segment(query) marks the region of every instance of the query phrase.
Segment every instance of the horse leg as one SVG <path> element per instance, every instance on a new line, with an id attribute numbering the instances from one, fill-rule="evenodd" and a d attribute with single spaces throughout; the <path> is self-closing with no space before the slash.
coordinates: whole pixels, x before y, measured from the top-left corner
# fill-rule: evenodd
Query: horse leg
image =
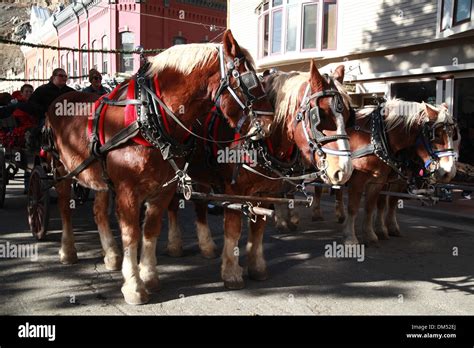
<path id="1" fill-rule="evenodd" d="M 391 236 L 401 237 L 400 229 L 399 225 L 397 221 L 397 215 L 396 215 L 398 203 L 398 198 L 396 197 L 389 197 L 388 200 L 388 209 L 386 217 L 386 223 L 388 230 L 388 234 Z"/>
<path id="2" fill-rule="evenodd" d="M 102 247 L 104 255 L 104 261 L 106 269 L 113 271 L 119 270 L 122 262 L 122 257 L 120 251 L 110 228 L 108 212 L 109 198 L 109 191 L 99 191 L 95 193 L 94 208 L 94 213 L 95 221 L 98 227 Z"/>
<path id="3" fill-rule="evenodd" d="M 179 202 L 175 196 L 170 204 L 168 208 L 168 237 L 167 254 L 172 257 L 181 257 L 183 253 L 182 231 L 179 224 L 178 216 Z"/>
<path id="4" fill-rule="evenodd" d="M 324 221 L 324 217 L 322 216 L 320 202 L 321 204 L 321 199 L 323 192 L 323 188 L 319 186 L 314 186 L 313 204 L 312 215 L 312 221 Z"/>
<path id="5" fill-rule="evenodd" d="M 149 297 L 144 284 L 140 276 L 138 265 L 138 246 L 140 235 L 140 208 L 142 203 L 134 193 L 132 187 L 117 187 L 116 204 L 116 209 L 121 232 L 124 251 L 124 257 L 122 267 L 122 272 L 124 279 L 124 283 L 121 289 L 125 300 L 129 304 L 136 305 L 148 302 Z"/>
<path id="6" fill-rule="evenodd" d="M 71 191 L 72 179 L 65 179 L 56 184 L 56 190 L 58 194 L 58 207 L 60 211 L 62 222 L 62 230 L 61 247 L 59 252 L 60 258 L 60 262 L 64 264 L 72 264 L 77 262 L 77 252 L 75 246 L 75 240 L 72 226 L 70 201 L 71 199 Z M 61 171 L 59 175 L 63 175 Z"/>
<path id="7" fill-rule="evenodd" d="M 268 277 L 267 271 L 266 264 L 263 253 L 263 243 L 262 245 L 264 231 L 266 222 L 261 216 L 258 216 L 256 222 L 250 222 L 248 239 L 247 246 L 246 246 L 248 262 L 248 274 L 251 279 L 258 280 L 266 280 Z"/>
<path id="8" fill-rule="evenodd" d="M 387 204 L 387 199 L 388 197 L 384 195 L 379 195 L 377 202 L 376 220 L 375 225 L 375 231 L 379 240 L 388 240 L 389 238 L 388 232 L 385 219 L 385 212 Z"/>
<path id="9" fill-rule="evenodd" d="M 166 198 L 160 196 L 160 201 L 156 200 L 146 203 L 146 210 L 143 231 L 143 236 L 139 269 L 140 269 L 140 277 L 144 283 L 146 289 L 148 293 L 157 292 L 160 288 L 159 276 L 157 270 L 156 248 L 157 240 L 161 231 L 162 221 L 162 217 L 165 207 L 169 207 L 169 204 L 163 204 L 166 202 Z M 170 193 L 167 197 L 169 201 L 173 198 L 174 194 Z"/>
<path id="10" fill-rule="evenodd" d="M 345 220 L 346 216 L 344 210 L 345 210 L 344 205 L 343 195 L 343 191 L 344 190 L 340 189 L 339 190 L 335 190 L 335 208 L 336 206 L 335 212 L 336 218 L 338 222 L 339 223 L 343 223 Z"/>
<path id="11" fill-rule="evenodd" d="M 213 240 L 211 232 L 208 224 L 207 217 L 207 202 L 200 201 L 195 203 L 195 210 L 197 218 L 196 225 L 196 230 L 198 239 L 199 247 L 201 251 L 201 255 L 206 258 L 211 259 L 217 256 L 216 250 L 217 248 Z"/>
<path id="12" fill-rule="evenodd" d="M 380 191 L 382 187 L 381 185 L 369 184 L 366 189 L 365 206 L 364 219 L 362 224 L 364 233 L 364 240 L 366 244 L 378 246 L 378 238 L 374 231 L 373 226 L 373 218 L 374 212 L 377 204 L 377 200 Z"/>
<path id="13" fill-rule="evenodd" d="M 224 214 L 224 244 L 222 256 L 221 276 L 224 282 L 224 286 L 229 289 L 240 289 L 245 286 L 242 275 L 242 268 L 239 264 L 239 252 L 238 243 L 241 233 L 241 212 L 229 209 L 226 208 Z"/>
<path id="14" fill-rule="evenodd" d="M 287 232 L 290 230 L 289 223 L 289 210 L 290 210 L 288 206 L 284 204 L 274 204 L 275 210 L 275 226 L 279 232 Z"/>
<path id="15" fill-rule="evenodd" d="M 356 236 L 355 231 L 355 221 L 357 216 L 362 195 L 361 185 L 357 183 L 355 176 L 350 179 L 350 183 L 348 193 L 348 200 L 347 217 L 344 222 L 343 227 L 344 244 L 358 244 L 359 242 Z"/>

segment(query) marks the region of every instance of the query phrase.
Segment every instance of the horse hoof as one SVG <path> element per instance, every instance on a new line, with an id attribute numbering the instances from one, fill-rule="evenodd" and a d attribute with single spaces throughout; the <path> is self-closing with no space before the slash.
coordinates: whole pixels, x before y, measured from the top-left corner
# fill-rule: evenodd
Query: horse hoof
<path id="1" fill-rule="evenodd" d="M 59 255 L 60 253 L 60 262 L 65 265 L 74 264 L 78 262 L 77 252 L 75 250 L 71 252 L 66 253 L 60 250 Z"/>
<path id="2" fill-rule="evenodd" d="M 177 248 L 171 248 L 169 247 L 168 246 L 167 251 L 168 256 L 173 257 L 181 257 L 183 254 L 183 249 L 181 247 Z"/>
<path id="3" fill-rule="evenodd" d="M 389 236 L 400 237 L 402 236 L 399 230 L 393 230 L 389 231 Z"/>
<path id="4" fill-rule="evenodd" d="M 279 231 L 281 233 L 286 233 L 290 231 L 289 227 L 288 226 L 285 221 L 285 223 L 277 223 L 276 226 L 277 231 Z"/>
<path id="5" fill-rule="evenodd" d="M 289 230 L 293 232 L 297 230 L 298 226 L 297 224 L 289 223 L 288 226 Z"/>
<path id="6" fill-rule="evenodd" d="M 348 238 L 343 241 L 344 245 L 352 245 L 359 244 L 359 242 L 357 238 L 353 237 L 352 238 Z"/>
<path id="7" fill-rule="evenodd" d="M 215 251 L 215 249 L 210 249 L 206 250 L 201 250 L 201 256 L 207 259 L 215 259 L 218 255 Z"/>
<path id="8" fill-rule="evenodd" d="M 312 218 L 312 220 L 313 222 L 324 221 L 324 218 L 321 216 L 317 216 L 313 215 Z"/>
<path id="9" fill-rule="evenodd" d="M 268 279 L 268 274 L 266 270 L 260 271 L 256 270 L 248 269 L 248 275 L 250 279 L 259 281 L 263 281 Z"/>
<path id="10" fill-rule="evenodd" d="M 243 279 L 237 280 L 239 279 L 234 279 L 236 280 L 230 280 L 226 281 L 225 279 L 224 284 L 225 288 L 229 289 L 230 290 L 239 290 L 244 288 L 245 286 Z"/>
<path id="11" fill-rule="evenodd" d="M 369 240 L 364 243 L 367 247 L 371 247 L 380 248 L 381 245 L 378 239 L 376 240 Z"/>
<path id="12" fill-rule="evenodd" d="M 158 278 L 154 278 L 149 280 L 144 281 L 144 283 L 146 290 L 148 294 L 159 292 L 161 289 L 161 284 Z"/>
<path id="13" fill-rule="evenodd" d="M 105 256 L 104 259 L 104 263 L 107 270 L 112 271 L 119 271 L 121 268 L 122 261 L 122 257 L 119 255 L 113 255 L 111 256 Z"/>
<path id="14" fill-rule="evenodd" d="M 377 234 L 378 239 L 381 240 L 388 240 L 390 239 L 388 234 Z"/>
<path id="15" fill-rule="evenodd" d="M 125 286 L 123 286 L 121 290 L 124 297 L 126 303 L 130 305 L 139 305 L 146 304 L 149 300 L 149 296 L 146 290 L 144 289 L 139 289 L 138 291 L 129 289 Z"/>

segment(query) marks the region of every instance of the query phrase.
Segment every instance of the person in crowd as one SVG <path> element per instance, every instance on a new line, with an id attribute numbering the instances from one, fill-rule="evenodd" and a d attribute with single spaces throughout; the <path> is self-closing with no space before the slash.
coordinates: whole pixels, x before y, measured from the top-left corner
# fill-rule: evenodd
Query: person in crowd
<path id="1" fill-rule="evenodd" d="M 93 93 L 97 94 L 101 96 L 110 92 L 107 88 L 102 85 L 102 77 L 100 73 L 95 69 L 91 69 L 89 72 L 89 82 L 92 84 L 82 90 L 84 92 Z"/>
<path id="2" fill-rule="evenodd" d="M 31 109 L 24 111 L 31 112 L 33 110 L 38 117 L 40 126 L 44 125 L 45 115 L 51 103 L 61 95 L 76 90 L 66 85 L 68 78 L 68 76 L 63 68 L 55 68 L 48 83 L 41 86 L 36 89 L 31 96 L 28 103 Z"/>

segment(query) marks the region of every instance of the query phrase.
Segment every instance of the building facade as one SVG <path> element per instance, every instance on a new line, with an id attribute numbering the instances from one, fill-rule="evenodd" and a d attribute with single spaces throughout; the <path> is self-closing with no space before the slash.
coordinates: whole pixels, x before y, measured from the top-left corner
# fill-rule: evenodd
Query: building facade
<path id="1" fill-rule="evenodd" d="M 51 75 L 53 69 L 58 66 L 59 58 L 59 51 L 40 48 L 35 48 L 27 46 L 22 46 L 21 49 L 25 59 L 24 76 L 28 79 L 48 79 Z M 48 9 L 32 5 L 30 19 L 30 24 L 32 29 L 31 33 L 26 36 L 25 41 L 34 44 L 41 44 L 58 47 L 58 38 L 56 30 L 53 24 L 54 18 L 50 13 Z M 38 81 L 28 82 L 36 87 L 45 83 Z"/>
<path id="2" fill-rule="evenodd" d="M 132 50 L 138 46 L 142 46 L 146 49 L 159 48 L 167 48 L 175 44 L 209 41 L 216 32 L 210 30 L 210 26 L 225 27 L 226 21 L 226 1 L 188 0 L 119 0 L 115 1 L 97 0 L 85 0 L 68 6 L 55 17 L 54 25 L 57 29 L 58 37 L 61 46 L 77 48 L 110 49 Z M 81 76 L 86 75 L 92 67 L 112 77 L 118 73 L 125 73 L 130 74 L 136 71 L 140 65 L 140 58 L 137 54 L 81 53 L 63 51 L 60 57 L 60 66 L 66 70 L 70 76 Z M 85 84 L 88 78 L 82 78 L 79 82 Z M 197 24 L 189 22 L 203 23 Z"/>
<path id="3" fill-rule="evenodd" d="M 438 103 L 446 102 L 461 124 L 464 145 L 474 141 L 474 1 L 470 0 L 265 0 L 229 0 L 228 13 L 228 23 L 239 43 L 248 48 L 254 56 L 259 70 L 275 67 L 284 71 L 309 69 L 309 59 L 315 59 L 323 72 L 330 73 L 338 64 L 344 64 L 346 68 L 345 81 L 356 107 L 373 103 L 374 96 L 396 97 L 411 101 Z"/>

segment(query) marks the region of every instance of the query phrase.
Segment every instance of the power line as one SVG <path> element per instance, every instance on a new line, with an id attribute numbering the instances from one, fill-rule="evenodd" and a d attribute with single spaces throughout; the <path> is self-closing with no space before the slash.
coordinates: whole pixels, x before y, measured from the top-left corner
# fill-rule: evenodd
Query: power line
<path id="1" fill-rule="evenodd" d="M 18 41 L 7 39 L 3 37 L 0 37 L 0 43 L 8 44 L 12 45 L 21 46 L 25 46 L 35 48 L 39 48 L 55 50 L 60 51 L 65 51 L 94 53 L 103 53 L 126 54 L 137 54 L 160 53 L 166 49 L 149 49 L 137 50 L 139 49 L 133 50 L 115 50 L 93 49 L 85 49 L 79 48 L 61 47 L 53 46 L 42 44 L 35 44 L 27 42 L 22 41 Z"/>

